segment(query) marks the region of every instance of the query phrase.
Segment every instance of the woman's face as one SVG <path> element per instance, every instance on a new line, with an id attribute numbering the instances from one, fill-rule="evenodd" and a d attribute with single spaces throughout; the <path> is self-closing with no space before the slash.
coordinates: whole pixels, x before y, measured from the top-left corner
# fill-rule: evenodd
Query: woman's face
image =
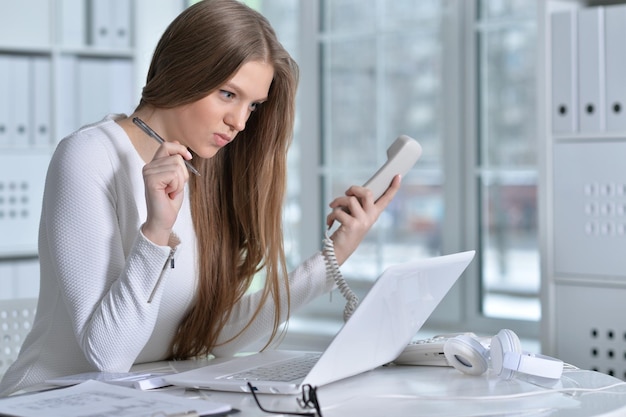
<path id="1" fill-rule="evenodd" d="M 269 64 L 261 61 L 251 61 L 244 64 L 229 81 L 205 97 L 195 102 L 172 109 L 172 118 L 167 122 L 168 137 L 179 142 L 192 150 L 199 156 L 203 158 L 210 158 L 216 154 L 218 150 L 234 140 L 237 133 L 243 130 L 250 115 L 267 97 L 274 73 L 273 67 Z"/>

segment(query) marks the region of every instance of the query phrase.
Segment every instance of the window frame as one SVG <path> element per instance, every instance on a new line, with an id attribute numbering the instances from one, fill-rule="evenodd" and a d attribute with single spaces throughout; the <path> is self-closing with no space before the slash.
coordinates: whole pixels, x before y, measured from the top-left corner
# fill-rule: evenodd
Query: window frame
<path id="1" fill-rule="evenodd" d="M 471 170 L 472 175 L 467 175 L 465 183 L 467 212 L 464 221 L 464 229 L 468 234 L 468 239 L 476 248 L 480 248 L 481 242 L 481 192 L 480 139 L 480 62 L 479 37 L 484 28 L 479 19 L 480 0 L 472 0 L 471 5 L 467 4 L 464 11 L 466 32 L 465 37 L 465 67 L 467 71 L 465 78 L 466 87 L 465 92 L 465 132 L 472 151 L 467 153 L 467 165 Z M 467 277 L 468 291 L 466 316 L 468 325 L 475 331 L 482 332 L 492 332 L 499 329 L 508 328 L 513 329 L 521 337 L 539 339 L 541 319 L 536 321 L 517 319 L 491 317 L 485 316 L 482 312 L 482 265 L 481 258 L 479 255 L 474 261 L 474 265 Z M 538 66 L 536 70 L 535 88 L 539 88 L 540 72 Z M 541 179 L 539 157 L 537 160 L 537 180 Z M 537 240 L 539 254 L 541 258 L 541 241 L 539 236 Z M 539 303 L 542 303 L 541 294 L 538 294 Z M 537 195 L 540 196 L 539 183 Z M 539 47 L 536 55 L 540 55 Z M 540 138 L 538 130 L 536 137 Z M 536 63 L 542 62 L 537 58 Z M 541 145 L 536 148 L 541 150 Z M 542 38 L 537 36 L 538 41 Z M 540 269 L 540 280 L 542 280 Z"/>

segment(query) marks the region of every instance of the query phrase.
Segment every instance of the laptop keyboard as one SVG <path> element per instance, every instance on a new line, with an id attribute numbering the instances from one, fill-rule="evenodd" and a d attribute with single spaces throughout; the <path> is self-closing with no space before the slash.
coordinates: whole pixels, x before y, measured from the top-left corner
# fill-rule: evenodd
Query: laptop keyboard
<path id="1" fill-rule="evenodd" d="M 276 362 L 266 366 L 261 366 L 226 376 L 225 379 L 234 380 L 259 381 L 273 381 L 286 382 L 291 381 L 305 377 L 320 357 L 321 353 L 309 353 L 307 354 L 280 362 Z"/>

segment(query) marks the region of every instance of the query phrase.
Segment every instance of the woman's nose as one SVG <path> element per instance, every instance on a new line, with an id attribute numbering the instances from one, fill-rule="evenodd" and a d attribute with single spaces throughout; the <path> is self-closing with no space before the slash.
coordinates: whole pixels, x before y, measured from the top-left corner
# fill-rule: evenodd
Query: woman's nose
<path id="1" fill-rule="evenodd" d="M 228 113 L 225 119 L 225 123 L 235 130 L 239 132 L 244 130 L 247 120 L 249 116 L 249 111 L 246 106 L 242 106 L 232 110 Z"/>

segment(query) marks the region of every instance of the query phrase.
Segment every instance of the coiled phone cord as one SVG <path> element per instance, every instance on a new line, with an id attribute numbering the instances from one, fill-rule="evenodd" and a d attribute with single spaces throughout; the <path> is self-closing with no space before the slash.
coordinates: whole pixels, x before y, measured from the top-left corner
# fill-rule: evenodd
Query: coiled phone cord
<path id="1" fill-rule="evenodd" d="M 357 308 L 359 300 L 355 293 L 350 289 L 341 272 L 335 255 L 334 244 L 327 229 L 323 243 L 323 247 L 322 251 L 326 267 L 326 273 L 332 276 L 342 296 L 346 299 L 346 303 L 343 314 L 344 321 L 348 320 Z"/>

